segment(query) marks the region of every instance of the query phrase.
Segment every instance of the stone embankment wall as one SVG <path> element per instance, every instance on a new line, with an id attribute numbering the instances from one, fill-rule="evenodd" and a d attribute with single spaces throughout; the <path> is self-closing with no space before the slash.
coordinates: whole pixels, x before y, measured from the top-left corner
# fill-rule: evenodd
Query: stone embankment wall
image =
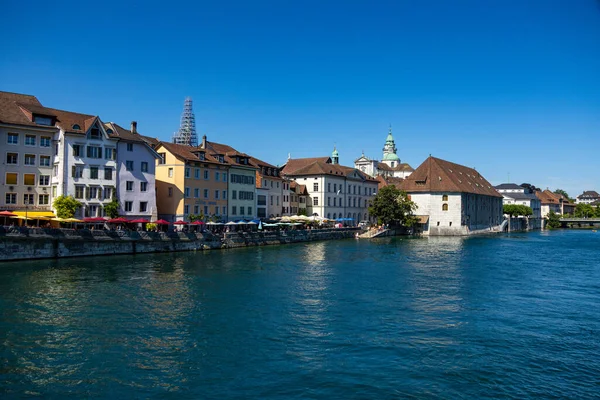
<path id="1" fill-rule="evenodd" d="M 353 237 L 358 228 L 311 230 L 303 230 L 284 232 L 239 232 L 227 233 L 222 237 L 209 232 L 197 233 L 169 232 L 131 232 L 121 231 L 24 228 L 14 228 L 6 229 L 0 226 L 0 261 L 8 261 L 32 259 L 74 257 L 98 255 L 106 255 L 205 250 L 292 243 L 301 242 L 338 239 Z"/>

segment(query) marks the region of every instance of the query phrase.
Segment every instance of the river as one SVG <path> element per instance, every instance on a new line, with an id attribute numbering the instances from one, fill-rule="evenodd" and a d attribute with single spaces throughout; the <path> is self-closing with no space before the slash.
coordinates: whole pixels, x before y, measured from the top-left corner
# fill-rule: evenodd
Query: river
<path id="1" fill-rule="evenodd" d="M 388 238 L 372 241 L 355 239 L 219 251 L 16 262 L 0 264 L 0 397 L 87 398 L 267 399 L 508 398 L 592 398 L 600 393 L 600 232 L 562 230 L 464 238 Z"/>

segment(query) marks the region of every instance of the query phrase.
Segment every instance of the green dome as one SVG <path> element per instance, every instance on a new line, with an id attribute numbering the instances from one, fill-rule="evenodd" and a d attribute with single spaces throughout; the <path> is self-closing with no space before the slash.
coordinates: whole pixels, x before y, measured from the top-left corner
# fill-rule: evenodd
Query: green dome
<path id="1" fill-rule="evenodd" d="M 388 134 L 388 135 L 386 139 L 386 143 L 393 143 L 394 141 L 393 137 L 391 132 L 389 133 Z"/>
<path id="2" fill-rule="evenodd" d="M 334 151 L 332 153 L 332 157 L 339 157 L 339 155 L 338 151 L 334 148 Z"/>
<path id="3" fill-rule="evenodd" d="M 400 161 L 399 157 L 394 153 L 386 153 L 383 158 L 383 161 Z"/>

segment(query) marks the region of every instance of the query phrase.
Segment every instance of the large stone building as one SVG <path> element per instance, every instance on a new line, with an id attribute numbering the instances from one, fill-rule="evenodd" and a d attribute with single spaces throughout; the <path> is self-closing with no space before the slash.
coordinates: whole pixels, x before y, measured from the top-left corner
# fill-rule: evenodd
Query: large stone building
<path id="1" fill-rule="evenodd" d="M 377 192 L 378 180 L 354 168 L 343 166 L 338 163 L 339 155 L 335 149 L 331 157 L 308 158 L 298 159 L 288 159 L 286 163 L 282 168 L 282 175 L 288 179 L 295 182 L 298 188 L 306 190 L 308 201 L 306 205 L 308 215 L 314 215 L 330 219 L 345 218 L 348 224 L 355 224 L 363 220 L 371 220 L 368 211 L 370 202 Z"/>
<path id="2" fill-rule="evenodd" d="M 426 235 L 467 235 L 476 231 L 498 229 L 503 220 L 503 196 L 496 191 L 492 185 L 475 170 L 467 167 L 430 156 L 408 177 L 399 185 L 402 190 L 406 191 L 418 207 L 416 214 L 422 219 L 417 230 Z"/>
<path id="3" fill-rule="evenodd" d="M 354 162 L 355 168 L 373 177 L 379 176 L 399 178 L 407 178 L 414 170 L 408 163 L 402 163 L 397 154 L 397 150 L 393 136 L 390 127 L 383 150 L 382 161 L 376 161 L 365 156 L 364 153 Z"/>

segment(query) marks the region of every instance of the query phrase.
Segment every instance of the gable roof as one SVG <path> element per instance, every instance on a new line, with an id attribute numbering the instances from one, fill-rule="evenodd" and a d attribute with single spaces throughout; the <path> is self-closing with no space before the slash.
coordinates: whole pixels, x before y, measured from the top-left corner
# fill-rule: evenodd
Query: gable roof
<path id="1" fill-rule="evenodd" d="M 308 166 L 316 162 L 321 162 L 327 164 L 331 164 L 331 157 L 314 157 L 312 158 L 288 159 L 282 170 L 282 174 L 292 174 L 299 170 Z"/>
<path id="2" fill-rule="evenodd" d="M 128 130 L 113 122 L 109 122 L 104 124 L 105 128 L 113 130 L 113 133 L 108 135 L 122 140 L 134 142 L 142 142 L 147 144 L 151 147 L 157 144 L 160 141 L 157 139 L 145 136 L 138 133 L 134 133 Z"/>
<path id="3" fill-rule="evenodd" d="M 456 192 L 476 194 L 502 198 L 503 196 L 480 174 L 474 169 L 430 156 L 410 175 L 400 184 L 400 189 L 409 192 Z"/>
<path id="4" fill-rule="evenodd" d="M 579 199 L 596 199 L 600 198 L 600 194 L 598 192 L 594 191 L 585 191 L 580 195 L 576 197 Z"/>
<path id="5" fill-rule="evenodd" d="M 48 125 L 40 125 L 33 122 L 31 116 L 28 116 L 26 112 L 22 107 L 28 107 L 32 108 L 43 107 L 39 100 L 34 96 L 22 94 L 0 91 L 0 123 L 33 126 L 42 126 L 48 128 Z"/>
<path id="6" fill-rule="evenodd" d="M 409 164 L 405 163 L 398 163 L 396 166 L 392 167 L 382 162 L 377 164 L 377 169 L 381 170 L 390 171 L 414 171 L 414 170 Z"/>
<path id="7" fill-rule="evenodd" d="M 339 176 L 351 179 L 376 182 L 376 179 L 361 171 L 355 168 L 330 163 L 330 157 L 318 157 L 320 158 L 298 159 L 299 160 L 308 160 L 311 162 L 300 162 L 293 164 L 288 170 L 288 164 L 283 168 L 282 173 L 287 176 L 300 176 L 323 175 Z M 292 171 L 292 168 L 296 165 L 304 165 L 301 167 Z"/>
<path id="8" fill-rule="evenodd" d="M 512 183 L 505 183 L 495 186 L 495 189 L 500 190 L 507 190 L 512 189 L 525 190 L 522 186 Z"/>
<path id="9" fill-rule="evenodd" d="M 210 154 L 206 150 L 199 147 L 160 141 L 155 150 L 160 151 L 159 147 L 163 147 L 170 152 L 176 157 L 184 161 L 189 161 L 201 163 L 211 163 L 224 165 L 229 163 L 225 162 L 221 162 L 216 158 Z M 200 152 L 205 152 L 205 159 L 201 160 L 197 154 Z"/>

